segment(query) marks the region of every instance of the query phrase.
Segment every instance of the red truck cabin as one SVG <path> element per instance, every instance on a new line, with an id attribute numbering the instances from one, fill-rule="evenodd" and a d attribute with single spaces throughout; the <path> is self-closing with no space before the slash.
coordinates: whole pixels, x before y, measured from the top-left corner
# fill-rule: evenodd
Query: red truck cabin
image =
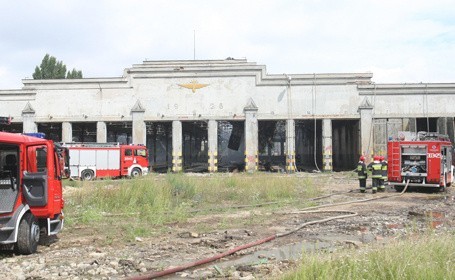
<path id="1" fill-rule="evenodd" d="M 63 213 L 64 201 L 62 197 L 61 171 L 59 156 L 52 141 L 18 134 L 0 132 L 0 244 L 9 245 L 14 245 L 19 253 L 28 254 L 35 253 L 40 236 L 57 234 L 63 227 Z"/>

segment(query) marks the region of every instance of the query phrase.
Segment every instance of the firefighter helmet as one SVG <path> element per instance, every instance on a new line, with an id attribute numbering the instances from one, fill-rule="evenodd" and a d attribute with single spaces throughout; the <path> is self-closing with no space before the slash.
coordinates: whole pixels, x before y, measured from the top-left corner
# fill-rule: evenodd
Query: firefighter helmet
<path id="1" fill-rule="evenodd" d="M 379 161 L 381 157 L 379 156 L 374 156 L 373 159 L 375 161 Z"/>
<path id="2" fill-rule="evenodd" d="M 365 156 L 361 155 L 363 156 L 360 156 L 359 161 L 365 161 Z"/>

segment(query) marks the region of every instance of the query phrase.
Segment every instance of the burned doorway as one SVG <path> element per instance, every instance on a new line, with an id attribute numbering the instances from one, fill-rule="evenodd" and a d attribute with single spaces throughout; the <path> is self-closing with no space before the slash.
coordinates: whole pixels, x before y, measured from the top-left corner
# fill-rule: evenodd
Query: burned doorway
<path id="1" fill-rule="evenodd" d="M 429 132 L 438 132 L 438 118 L 416 118 L 416 132 L 424 131 Z"/>
<path id="2" fill-rule="evenodd" d="M 286 121 L 284 120 L 277 121 L 271 120 L 266 120 L 262 121 L 258 121 L 258 133 L 259 163 L 258 170 L 269 171 L 280 171 L 284 172 L 286 169 L 286 157 L 285 153 L 286 133 Z"/>
<path id="3" fill-rule="evenodd" d="M 296 131 L 295 135 L 296 139 L 296 164 L 297 170 L 301 171 L 305 171 L 322 170 L 322 120 L 295 120 L 295 127 Z"/>
<path id="4" fill-rule="evenodd" d="M 190 172 L 208 172 L 208 128 L 207 121 L 197 121 L 191 122 L 182 122 L 183 158 L 183 170 Z"/>
<path id="5" fill-rule="evenodd" d="M 147 146 L 149 154 L 149 161 L 152 171 L 159 172 L 167 172 L 172 169 L 172 122 L 146 122 L 147 136 Z"/>
<path id="6" fill-rule="evenodd" d="M 122 144 L 131 144 L 132 142 L 132 123 L 130 122 L 107 122 L 106 125 L 107 138 L 107 142 L 114 142 Z"/>
<path id="7" fill-rule="evenodd" d="M 97 124 L 94 122 L 80 122 L 76 123 L 72 123 L 72 141 L 75 142 L 96 142 L 97 130 Z"/>
<path id="8" fill-rule="evenodd" d="M 37 127 L 38 132 L 46 134 L 45 135 L 46 139 L 48 139 L 52 140 L 56 142 L 60 142 L 62 138 L 62 124 L 60 123 L 39 123 L 38 122 Z"/>
<path id="9" fill-rule="evenodd" d="M 21 123 L 11 123 L 9 124 L 0 124 L 0 131 L 4 132 L 17 133 L 22 133 L 23 131 L 23 124 Z"/>
<path id="10" fill-rule="evenodd" d="M 332 120 L 332 148 L 333 170 L 336 171 L 343 171 L 350 170 L 354 169 L 358 161 L 360 154 L 360 133 L 359 135 L 360 124 L 359 120 Z"/>
<path id="11" fill-rule="evenodd" d="M 217 146 L 218 154 L 218 171 L 243 171 L 245 167 L 245 155 L 244 126 L 244 121 L 218 121 L 218 131 L 217 135 L 218 139 L 218 148 Z"/>

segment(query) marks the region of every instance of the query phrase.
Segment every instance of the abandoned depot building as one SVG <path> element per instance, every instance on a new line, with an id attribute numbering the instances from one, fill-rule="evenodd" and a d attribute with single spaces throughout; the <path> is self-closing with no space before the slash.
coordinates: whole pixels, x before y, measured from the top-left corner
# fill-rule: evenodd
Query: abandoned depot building
<path id="1" fill-rule="evenodd" d="M 360 155 L 385 154 L 388 137 L 397 137 L 399 131 L 427 131 L 447 134 L 454 141 L 454 124 L 455 84 L 443 83 L 428 83 L 376 84 L 372 81 L 372 73 L 304 74 L 268 74 L 265 66 L 242 59 L 229 58 L 225 60 L 198 60 L 146 61 L 126 69 L 121 77 L 47 80 L 24 79 L 22 89 L 0 90 L 0 116 L 11 116 L 12 124 L 0 126 L 0 130 L 14 132 L 44 132 L 47 138 L 60 142 L 113 142 L 143 144 L 148 147 L 151 169 L 157 171 L 193 171 L 274 170 L 353 170 Z"/>

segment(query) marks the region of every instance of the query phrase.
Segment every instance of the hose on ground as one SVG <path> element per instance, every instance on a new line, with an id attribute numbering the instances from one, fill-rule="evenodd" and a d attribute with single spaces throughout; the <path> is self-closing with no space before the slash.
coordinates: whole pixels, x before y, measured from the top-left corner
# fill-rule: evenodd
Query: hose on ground
<path id="1" fill-rule="evenodd" d="M 302 213 L 335 213 L 333 212 L 350 213 L 348 214 L 307 222 L 302 224 L 296 228 L 292 230 L 283 233 L 275 234 L 259 240 L 246 244 L 239 246 L 225 252 L 215 255 L 211 257 L 199 260 L 179 266 L 167 269 L 164 270 L 127 278 L 127 279 L 132 280 L 141 280 L 158 278 L 167 275 L 188 269 L 190 268 L 209 263 L 235 253 L 242 250 L 246 249 L 268 242 L 277 238 L 283 237 L 292 234 L 306 226 L 316 224 L 327 222 L 332 220 L 345 218 L 355 216 L 359 214 L 350 211 L 338 210 L 319 210 L 317 211 L 313 211 L 299 212 Z"/>
<path id="2" fill-rule="evenodd" d="M 283 237 L 294 233 L 309 225 L 324 223 L 329 221 L 357 216 L 359 213 L 343 210 L 309 210 L 319 208 L 336 206 L 364 202 L 402 195 L 406 192 L 410 181 L 408 180 L 402 192 L 398 194 L 384 196 L 380 196 L 372 198 L 348 202 L 338 203 L 305 208 L 300 211 L 291 213 L 297 214 L 310 213 L 343 213 L 345 214 L 314 221 L 306 222 L 291 230 L 282 233 L 278 233 L 256 241 L 236 247 L 225 252 L 215 255 L 211 257 L 199 260 L 179 266 L 163 270 L 130 277 L 126 278 L 129 280 L 138 280 L 153 279 L 165 276 L 174 273 L 205 264 L 209 263 L 222 258 L 233 254 L 239 251 L 253 247 L 274 240 L 274 239 Z"/>
<path id="3" fill-rule="evenodd" d="M 400 196 L 405 193 L 409 185 L 409 181 L 408 179 L 404 188 L 400 193 L 390 194 L 391 195 L 377 196 L 372 198 L 364 199 L 353 201 L 343 202 L 330 204 L 308 207 L 301 209 L 302 211 L 305 210 L 319 209 L 322 208 L 337 206 L 350 204 L 361 203 L 376 200 L 393 197 L 398 196 Z"/>

